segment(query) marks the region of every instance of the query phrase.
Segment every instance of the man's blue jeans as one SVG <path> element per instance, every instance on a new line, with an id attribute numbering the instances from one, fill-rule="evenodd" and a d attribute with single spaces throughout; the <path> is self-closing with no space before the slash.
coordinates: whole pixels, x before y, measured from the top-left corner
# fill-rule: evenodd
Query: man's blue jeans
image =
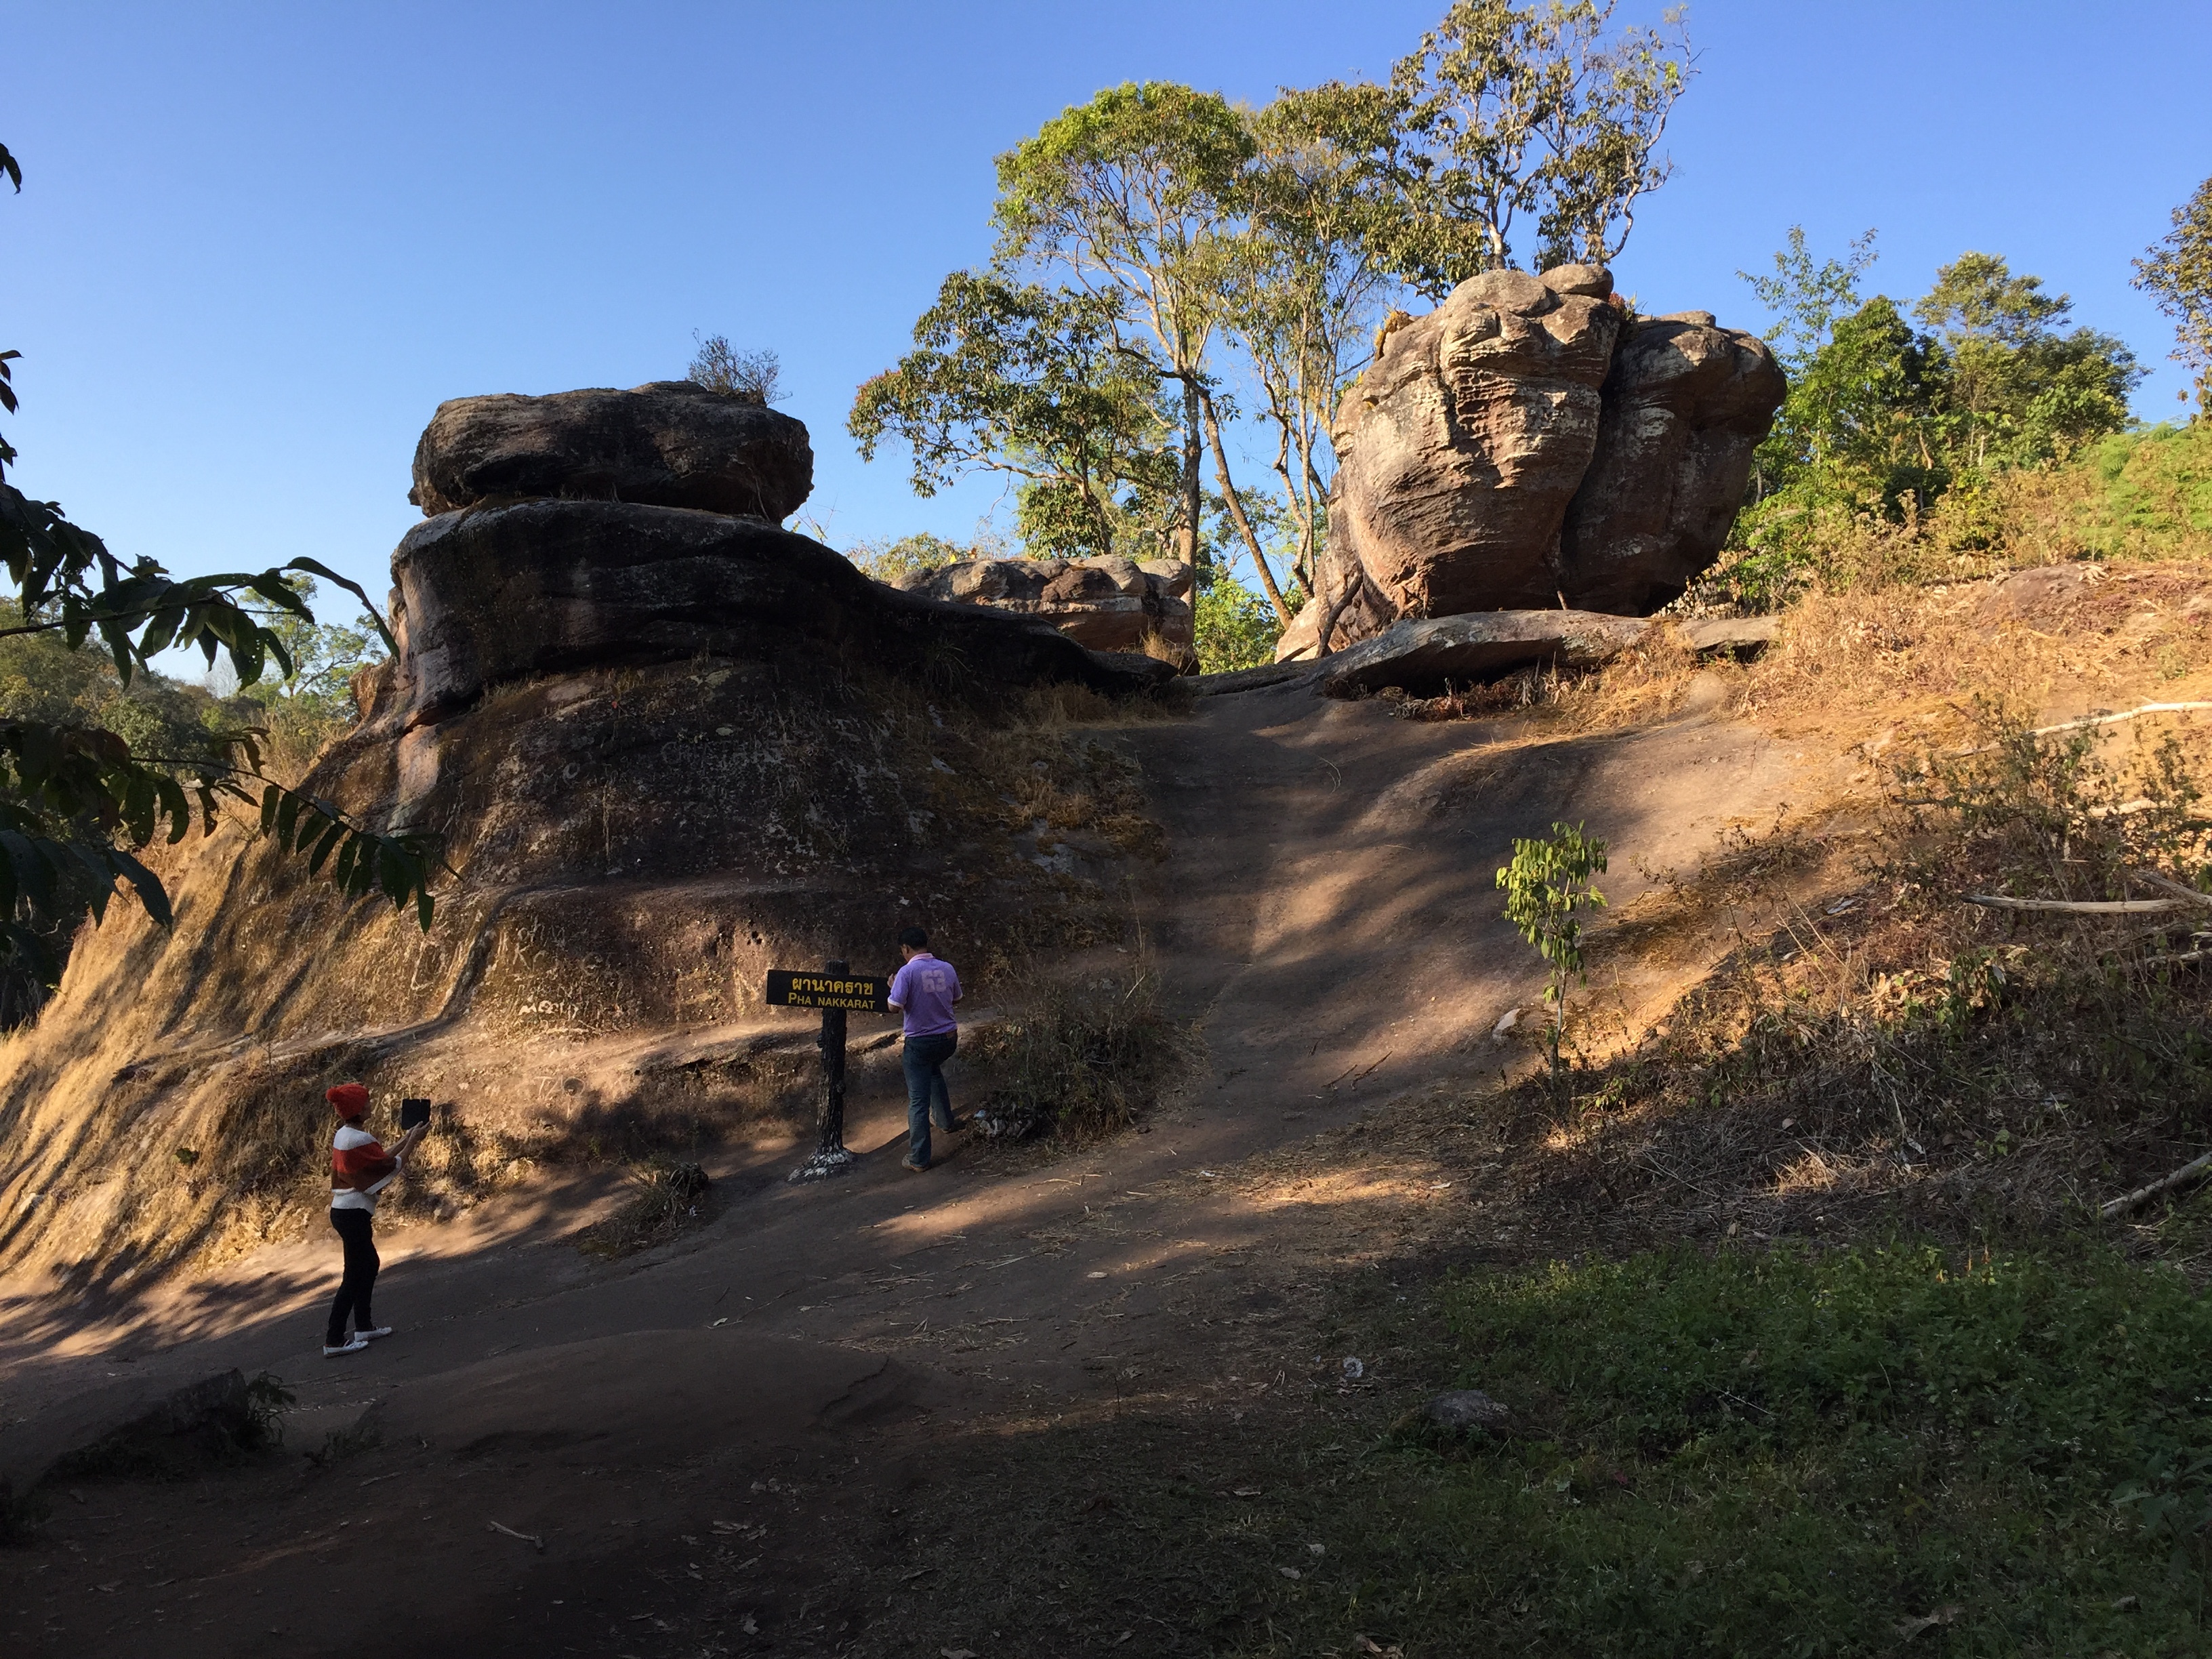
<path id="1" fill-rule="evenodd" d="M 933 1115 L 939 1127 L 950 1131 L 953 1126 L 949 1092 L 940 1068 L 957 1049 L 957 1032 L 908 1036 L 904 1040 L 902 1066 L 909 1093 L 909 1160 L 924 1167 L 931 1163 L 931 1123 Z"/>

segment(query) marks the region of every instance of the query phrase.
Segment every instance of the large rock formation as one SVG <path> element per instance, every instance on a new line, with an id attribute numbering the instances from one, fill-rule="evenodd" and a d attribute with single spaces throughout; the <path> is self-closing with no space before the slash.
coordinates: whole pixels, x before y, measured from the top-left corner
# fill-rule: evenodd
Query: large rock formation
<path id="1" fill-rule="evenodd" d="M 173 931 L 118 904 L 74 950 L 62 987 L 35 1026 L 11 1035 L 0 1073 L 0 1140 L 25 1151 L 0 1170 L 0 1261 L 49 1264 L 82 1284 L 284 1233 L 327 1205 L 325 1084 L 357 1074 L 386 1097 L 432 1096 L 444 1126 L 396 1203 L 402 1222 L 477 1189 L 439 1168 L 499 1171 L 508 1161 L 716 1133 L 741 1114 L 778 1110 L 811 1062 L 811 1022 L 762 1003 L 765 970 L 846 958 L 862 972 L 890 966 L 899 926 L 924 921 L 985 984 L 1021 949 L 1112 938 L 1124 926 L 1119 862 L 1157 838 L 1123 760 L 1067 721 L 1099 694 L 1121 696 L 1173 676 L 1166 663 L 1097 654 L 1040 621 L 887 589 L 831 550 L 757 516 L 561 495 L 603 456 L 587 429 L 575 454 L 543 452 L 533 499 L 489 499 L 417 525 L 393 555 L 396 656 L 356 682 L 364 718 L 319 756 L 300 787 L 368 827 L 436 832 L 445 842 L 431 928 L 375 896 L 349 899 L 235 816 L 209 838 L 150 852 L 177 902 Z M 720 419 L 732 408 L 681 392 L 644 401 Z M 736 477 L 692 429 L 693 477 Z M 862 1046 L 884 1023 L 854 1016 Z"/>
<path id="2" fill-rule="evenodd" d="M 1093 651 L 1142 653 L 1149 642 L 1175 661 L 1190 658 L 1194 644 L 1194 611 L 1188 597 L 1192 585 L 1192 568 L 1177 561 L 1135 562 L 1115 555 L 1077 560 L 975 559 L 900 576 L 892 584 L 905 592 L 943 601 L 982 606 L 1046 622 Z"/>
<path id="3" fill-rule="evenodd" d="M 378 718 L 392 712 L 407 725 L 441 719 L 498 684 L 604 665 L 683 660 L 699 655 L 783 664 L 802 655 L 812 663 L 919 676 L 934 655 L 953 655 L 981 683 L 1027 684 L 1061 679 L 1116 692 L 1169 671 L 1162 665 L 1103 659 L 1052 627 L 973 606 L 945 604 L 872 584 L 838 553 L 757 519 L 611 501 L 533 500 L 438 516 L 409 532 L 392 556 L 392 612 L 403 653 L 366 690 Z"/>
<path id="4" fill-rule="evenodd" d="M 1764 343 L 1696 313 L 1645 321 L 1631 319 L 1602 268 L 1574 264 L 1544 272 L 1491 271 L 1462 284 L 1430 315 L 1384 330 L 1375 362 L 1346 394 L 1334 434 L 1339 463 L 1318 596 L 1285 632 L 1278 653 L 1285 659 L 1312 654 L 1322 624 L 1333 615 L 1332 649 L 1369 637 L 1399 620 L 1549 605 L 1642 614 L 1674 597 L 1718 551 L 1741 499 L 1751 457 L 1785 390 Z"/>
<path id="5" fill-rule="evenodd" d="M 1336 435 L 1339 468 L 1329 543 L 1340 580 L 1352 575 L 1354 558 L 1360 585 L 1348 608 L 1361 637 L 1401 617 L 1438 617 L 1480 610 L 1557 605 L 1557 582 L 1551 556 L 1567 505 L 1589 466 L 1599 429 L 1601 394 L 1624 313 L 1608 300 L 1557 292 L 1528 273 L 1495 270 L 1461 284 L 1435 312 L 1389 334 L 1376 362 L 1346 397 Z"/>
<path id="6" fill-rule="evenodd" d="M 811 491 L 812 457 L 804 423 L 764 406 L 688 381 L 653 382 L 627 391 L 590 389 L 535 397 L 506 394 L 457 398 L 441 404 L 417 444 L 410 500 L 433 516 L 486 502 L 527 497 L 599 499 L 757 517 L 779 522 L 797 509 Z"/>

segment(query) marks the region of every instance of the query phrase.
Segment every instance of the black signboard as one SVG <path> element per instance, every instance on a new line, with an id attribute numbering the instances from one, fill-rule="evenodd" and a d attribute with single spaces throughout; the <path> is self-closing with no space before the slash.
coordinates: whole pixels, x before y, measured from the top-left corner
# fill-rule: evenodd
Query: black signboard
<path id="1" fill-rule="evenodd" d="M 765 1002 L 773 1006 L 887 1013 L 890 981 L 878 976 L 851 974 L 834 975 L 823 971 L 770 969 L 766 979 Z"/>

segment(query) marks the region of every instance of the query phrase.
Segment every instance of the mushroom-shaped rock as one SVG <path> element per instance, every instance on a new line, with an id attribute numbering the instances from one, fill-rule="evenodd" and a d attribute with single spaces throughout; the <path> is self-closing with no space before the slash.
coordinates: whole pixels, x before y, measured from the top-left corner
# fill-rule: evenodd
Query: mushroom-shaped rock
<path id="1" fill-rule="evenodd" d="M 1697 313 L 1640 324 L 1621 339 L 1603 388 L 1603 407 L 1595 456 L 1566 516 L 1560 544 L 1558 586 L 1570 604 L 1592 610 L 1644 615 L 1673 599 L 1717 557 L 1741 505 L 1755 452 L 1787 391 L 1783 374 L 1765 344 L 1754 335 L 1712 326 L 1711 313 Z"/>
<path id="2" fill-rule="evenodd" d="M 626 390 L 586 389 L 535 397 L 506 394 L 454 398 L 440 405 L 417 445 L 410 499 L 430 517 L 481 504 L 535 497 L 608 500 L 781 520 L 799 507 L 811 491 L 812 457 L 805 425 L 762 404 L 686 381 L 664 381 Z"/>

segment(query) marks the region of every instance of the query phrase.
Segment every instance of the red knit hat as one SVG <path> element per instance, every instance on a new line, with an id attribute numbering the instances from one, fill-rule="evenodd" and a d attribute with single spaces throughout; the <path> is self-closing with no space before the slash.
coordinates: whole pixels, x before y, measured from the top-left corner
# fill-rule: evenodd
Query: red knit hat
<path id="1" fill-rule="evenodd" d="M 347 1082 L 326 1090 L 325 1097 L 342 1119 L 362 1115 L 369 1103 L 369 1091 L 359 1082 Z"/>

